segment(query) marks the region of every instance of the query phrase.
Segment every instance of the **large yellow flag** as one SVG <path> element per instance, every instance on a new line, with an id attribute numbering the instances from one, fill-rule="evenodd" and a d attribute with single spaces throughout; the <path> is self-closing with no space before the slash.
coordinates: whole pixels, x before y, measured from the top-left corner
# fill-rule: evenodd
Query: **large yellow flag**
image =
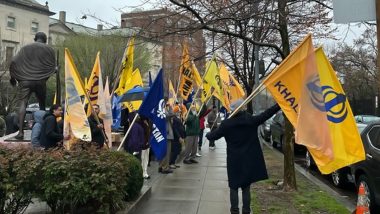
<path id="1" fill-rule="evenodd" d="M 140 71 L 137 67 L 134 72 L 132 74 L 130 80 L 129 78 L 127 82 L 125 85 L 125 92 L 138 86 L 143 87 L 143 83 Z M 142 99 L 141 101 L 137 101 L 127 102 L 124 103 L 129 110 L 130 112 L 137 111 L 140 107 L 142 103 Z"/>
<path id="2" fill-rule="evenodd" d="M 360 135 L 357 128 L 349 103 L 341 85 L 340 84 L 332 67 L 324 53 L 322 48 L 318 48 L 315 52 L 321 87 L 324 98 L 325 108 L 326 112 L 333 144 L 333 149 L 334 157 L 333 161 L 325 165 L 318 166 L 321 172 L 327 174 L 345 166 L 352 164 L 365 159 L 365 153 Z M 312 155 L 315 155 L 313 151 Z"/>
<path id="3" fill-rule="evenodd" d="M 283 111 L 296 130 L 296 143 L 307 146 L 318 166 L 326 165 L 333 160 L 334 157 L 329 127 L 326 112 L 320 109 L 324 109 L 324 104 L 318 79 L 319 78 L 311 36 L 309 34 L 305 39 L 263 82 L 274 98 L 281 107 Z M 313 101 L 318 102 L 319 110 L 313 103 Z"/>
<path id="4" fill-rule="evenodd" d="M 111 143 L 112 137 L 112 133 L 111 129 L 112 121 L 112 112 L 111 97 L 109 89 L 109 86 L 108 77 L 107 77 L 103 93 L 105 95 L 101 96 L 104 98 L 101 104 L 105 106 L 101 108 L 100 116 L 103 120 L 104 128 L 106 136 L 107 136 L 109 145 L 107 146 L 110 148 L 112 148 L 112 141 Z M 101 100 L 101 97 L 99 97 L 100 99 L 98 100 Z"/>
<path id="5" fill-rule="evenodd" d="M 220 76 L 222 88 L 222 95 L 217 99 L 221 100 L 223 106 L 229 111 L 230 109 L 230 74 L 226 67 L 225 67 L 224 63 L 221 63 L 220 66 Z"/>
<path id="6" fill-rule="evenodd" d="M 192 64 L 190 60 L 189 52 L 188 51 L 188 47 L 186 43 L 184 43 L 183 48 L 182 58 L 180 68 L 180 76 L 179 93 L 180 95 L 184 100 L 188 100 L 188 96 L 189 96 L 192 90 L 193 86 L 193 79 Z"/>
<path id="7" fill-rule="evenodd" d="M 98 96 L 99 94 L 103 94 L 102 91 L 102 87 L 100 83 L 102 77 L 101 75 L 100 56 L 100 52 L 98 52 L 96 56 L 96 57 L 92 71 L 88 81 L 86 81 L 86 92 L 88 93 L 90 100 L 90 104 L 88 105 L 87 112 L 87 116 L 90 116 L 92 110 L 91 106 L 98 103 Z"/>
<path id="8" fill-rule="evenodd" d="M 213 87 L 216 94 L 221 95 L 222 95 L 222 83 L 220 77 L 220 73 L 219 68 L 216 61 L 216 57 L 214 55 L 212 59 L 212 60 L 208 62 L 207 68 L 203 81 L 204 84 L 208 84 L 209 86 Z"/>
<path id="9" fill-rule="evenodd" d="M 128 79 L 131 78 L 132 72 L 133 72 L 134 58 L 134 42 L 135 38 L 133 36 L 129 41 L 128 46 L 124 53 L 123 57 L 122 68 L 122 72 L 120 76 L 118 88 L 115 91 L 116 94 L 119 95 L 123 94 L 127 91 L 126 86 Z"/>
<path id="10" fill-rule="evenodd" d="M 168 88 L 168 102 L 173 109 L 174 107 L 176 102 L 176 98 L 177 96 L 175 91 L 171 80 L 169 78 L 168 85 L 169 83 Z"/>
<path id="11" fill-rule="evenodd" d="M 79 91 L 81 90 L 84 91 L 83 83 L 80 78 L 79 74 L 68 49 L 65 49 L 65 83 L 66 85 L 65 90 L 66 90 L 65 103 L 64 131 L 64 136 L 69 136 L 72 138 L 68 141 L 64 142 L 65 147 L 70 150 L 71 143 L 73 143 L 76 139 L 80 139 L 86 141 L 91 141 L 91 132 L 90 128 L 84 108 L 81 99 Z"/>
<path id="12" fill-rule="evenodd" d="M 230 74 L 230 99 L 231 103 L 239 99 L 243 99 L 245 97 L 245 93 L 243 89 L 237 80 Z"/>

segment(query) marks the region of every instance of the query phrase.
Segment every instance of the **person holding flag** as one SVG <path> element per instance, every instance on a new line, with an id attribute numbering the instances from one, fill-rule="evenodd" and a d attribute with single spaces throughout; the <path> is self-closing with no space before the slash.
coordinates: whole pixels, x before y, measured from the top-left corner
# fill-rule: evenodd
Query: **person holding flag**
<path id="1" fill-rule="evenodd" d="M 198 138 L 200 130 L 200 126 L 199 119 L 197 115 L 197 111 L 195 105 L 191 105 L 193 106 L 190 106 L 189 111 L 190 111 L 187 118 L 185 122 L 186 128 L 186 146 L 184 156 L 185 158 L 183 162 L 185 164 L 199 163 L 195 159 L 197 151 Z"/>
<path id="2" fill-rule="evenodd" d="M 245 110 L 238 112 L 233 116 L 225 120 L 221 123 L 220 127 L 206 135 L 208 140 L 217 140 L 223 137 L 225 138 L 227 145 L 227 168 L 228 180 L 230 191 L 231 214 L 239 214 L 238 199 L 238 189 L 242 188 L 243 203 L 242 214 L 250 214 L 250 187 L 251 183 L 267 179 L 268 177 L 265 163 L 257 131 L 258 127 L 277 112 L 281 108 L 276 104 L 259 115 L 253 116 Z M 230 105 L 230 108 L 233 112 L 243 101 L 241 98 Z"/>
<path id="3" fill-rule="evenodd" d="M 90 125 L 92 140 L 92 141 L 96 143 L 97 147 L 97 148 L 101 149 L 106 141 L 107 143 L 108 141 L 101 132 L 105 132 L 104 127 L 104 123 L 102 119 L 98 117 L 100 124 L 98 124 L 95 118 L 95 113 L 99 117 L 100 108 L 98 104 L 92 104 L 93 112 L 88 118 L 88 121 Z"/>

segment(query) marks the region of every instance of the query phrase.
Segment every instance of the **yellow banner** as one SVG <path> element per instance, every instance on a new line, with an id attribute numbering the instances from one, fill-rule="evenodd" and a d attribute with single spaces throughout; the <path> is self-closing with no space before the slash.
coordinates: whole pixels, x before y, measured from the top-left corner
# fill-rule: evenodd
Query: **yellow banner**
<path id="1" fill-rule="evenodd" d="M 174 108 L 176 101 L 176 93 L 173 86 L 172 82 L 169 78 L 168 93 L 168 102 L 172 108 Z"/>
<path id="2" fill-rule="evenodd" d="M 179 92 L 180 96 L 185 100 L 188 100 L 188 97 L 191 93 L 193 86 L 193 76 L 192 67 L 188 50 L 187 44 L 185 43 L 183 47 L 182 59 L 181 61 L 180 70 L 180 74 L 181 80 L 180 78 Z"/>
<path id="3" fill-rule="evenodd" d="M 73 138 L 80 139 L 86 141 L 91 141 L 91 132 L 90 128 L 84 108 L 81 99 L 79 91 L 84 88 L 75 64 L 74 64 L 70 53 L 68 49 L 65 49 L 65 82 L 66 86 L 65 88 L 66 92 L 65 107 L 64 132 L 65 136 L 71 136 L 71 141 Z M 65 142 L 65 147 L 69 150 L 71 145 L 70 142 Z"/>
<path id="4" fill-rule="evenodd" d="M 318 166 L 320 171 L 325 174 L 327 174 L 345 166 L 361 161 L 365 159 L 365 153 L 360 135 L 349 103 L 341 85 L 329 61 L 324 53 L 322 48 L 318 48 L 315 52 L 318 70 L 320 79 L 320 83 L 324 97 L 324 101 L 332 140 L 334 157 L 333 161 L 325 165 Z M 310 151 L 313 156 L 315 156 L 315 151 Z"/>
<path id="5" fill-rule="evenodd" d="M 115 91 L 116 94 L 120 96 L 120 95 L 125 93 L 126 91 L 126 85 L 128 80 L 131 76 L 133 71 L 134 61 L 134 42 L 135 38 L 133 37 L 129 40 L 128 46 L 124 53 L 123 58 L 124 58 L 121 67 L 122 65 L 122 73 L 121 73 L 118 87 Z"/>
<path id="6" fill-rule="evenodd" d="M 100 52 L 98 52 L 96 57 L 92 71 L 90 77 L 87 82 L 86 86 L 86 90 L 89 96 L 90 100 L 90 104 L 88 105 L 87 112 L 87 116 L 90 116 L 91 114 L 92 109 L 91 106 L 98 103 L 98 97 L 100 86 L 99 88 L 101 76 L 100 56 Z"/>
<path id="7" fill-rule="evenodd" d="M 318 166 L 325 165 L 332 161 L 334 157 L 332 149 L 332 143 L 326 113 L 317 108 L 313 105 L 313 101 L 317 101 L 320 108 L 324 108 L 323 96 L 322 96 L 319 83 L 317 81 L 319 77 L 317 69 L 311 36 L 309 34 L 305 39 L 263 82 L 274 98 L 281 107 L 283 111 L 296 130 L 296 143 L 304 145 L 311 151 Z"/>
<path id="8" fill-rule="evenodd" d="M 231 103 L 239 99 L 243 99 L 245 97 L 245 93 L 239 82 L 230 74 L 230 97 Z"/>

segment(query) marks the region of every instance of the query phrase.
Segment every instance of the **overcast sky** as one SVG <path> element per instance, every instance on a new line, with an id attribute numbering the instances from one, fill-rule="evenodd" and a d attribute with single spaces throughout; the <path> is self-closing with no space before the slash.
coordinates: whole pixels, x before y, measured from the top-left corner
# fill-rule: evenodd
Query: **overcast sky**
<path id="1" fill-rule="evenodd" d="M 66 11 L 66 21 L 76 23 L 82 24 L 86 26 L 96 28 L 97 24 L 101 23 L 95 19 L 88 16 L 87 19 L 80 19 L 85 14 L 91 14 L 113 25 L 120 25 L 121 10 L 125 12 L 131 11 L 137 7 L 142 8 L 142 4 L 145 8 L 149 8 L 151 5 L 143 4 L 141 0 L 91 0 L 87 1 L 79 0 L 48 0 L 49 10 L 57 14 L 51 17 L 59 19 L 58 18 L 59 11 Z M 37 0 L 40 4 L 45 5 L 46 0 Z M 105 25 L 106 29 L 112 26 Z"/>
<path id="2" fill-rule="evenodd" d="M 86 19 L 81 19 L 84 14 L 90 14 L 106 22 L 101 24 L 103 24 L 105 28 L 110 28 L 113 26 L 120 26 L 121 12 L 128 12 L 137 8 L 142 9 L 152 9 L 151 5 L 143 2 L 153 2 L 156 0 L 91 0 L 87 1 L 79 0 L 50 0 L 48 3 L 50 11 L 54 12 L 57 14 L 51 17 L 59 19 L 58 18 L 59 11 L 66 11 L 66 21 L 81 24 L 85 26 L 96 28 L 97 24 L 101 23 L 100 21 L 95 19 L 88 15 Z M 351 24 L 351 27 L 346 27 L 349 25 L 339 25 L 339 31 L 336 35 L 340 42 L 352 43 L 352 40 L 359 37 L 363 30 L 358 28 Z M 318 44 L 324 44 L 329 46 L 334 44 L 338 41 L 327 41 L 322 39 L 322 41 L 314 41 Z M 39 3 L 44 5 L 46 0 L 37 0 Z"/>

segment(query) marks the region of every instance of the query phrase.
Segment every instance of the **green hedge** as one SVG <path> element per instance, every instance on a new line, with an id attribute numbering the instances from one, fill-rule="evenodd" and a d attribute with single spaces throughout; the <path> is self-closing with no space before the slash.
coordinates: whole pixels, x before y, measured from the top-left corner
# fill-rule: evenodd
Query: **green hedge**
<path id="1" fill-rule="evenodd" d="M 72 151 L 57 150 L 47 151 L 34 151 L 30 148 L 15 148 L 11 149 L 0 147 L 0 213 L 20 213 L 26 208 L 33 198 L 37 198 L 48 203 L 54 213 L 93 213 L 99 210 L 112 213 L 123 208 L 126 201 L 133 200 L 138 196 L 143 184 L 142 170 L 140 162 L 133 156 L 124 152 L 118 152 L 103 150 L 98 150 L 82 145 L 78 146 Z"/>

